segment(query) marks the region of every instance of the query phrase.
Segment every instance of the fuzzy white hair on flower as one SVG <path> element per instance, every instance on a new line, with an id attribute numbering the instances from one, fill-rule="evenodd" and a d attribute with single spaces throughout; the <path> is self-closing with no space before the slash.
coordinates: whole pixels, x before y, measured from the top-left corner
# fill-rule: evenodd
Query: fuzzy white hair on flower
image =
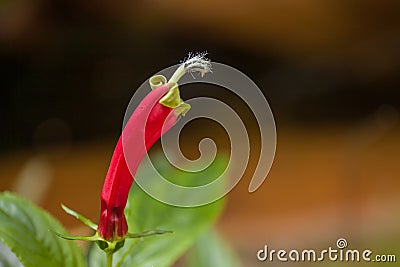
<path id="1" fill-rule="evenodd" d="M 170 82 L 177 82 L 185 73 L 189 73 L 191 74 L 193 78 L 195 78 L 193 74 L 196 72 L 199 72 L 202 78 L 207 72 L 212 72 L 211 67 L 212 67 L 211 62 L 207 57 L 206 59 L 207 52 L 202 52 L 200 53 L 189 53 L 188 57 L 184 59 L 179 67 L 173 75 L 169 81 Z"/>

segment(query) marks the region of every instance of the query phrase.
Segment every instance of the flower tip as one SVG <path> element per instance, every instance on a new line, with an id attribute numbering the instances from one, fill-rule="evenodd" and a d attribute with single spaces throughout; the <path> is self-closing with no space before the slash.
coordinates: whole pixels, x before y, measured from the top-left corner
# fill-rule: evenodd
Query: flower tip
<path id="1" fill-rule="evenodd" d="M 186 72 L 191 73 L 195 72 L 199 72 L 202 78 L 207 72 L 212 72 L 212 68 L 211 61 L 206 57 L 207 53 L 208 52 L 202 52 L 200 53 L 189 53 L 189 54 L 188 58 L 184 60 L 183 65 Z"/>
<path id="2" fill-rule="evenodd" d="M 172 76 L 169 81 L 172 82 L 178 82 L 181 77 L 186 73 L 190 73 L 192 75 L 193 79 L 194 77 L 193 73 L 198 72 L 199 72 L 202 78 L 205 74 L 209 72 L 212 72 L 212 67 L 211 62 L 207 57 L 206 59 L 207 52 L 203 52 L 201 53 L 189 53 L 188 57 L 183 61 L 175 72 Z"/>

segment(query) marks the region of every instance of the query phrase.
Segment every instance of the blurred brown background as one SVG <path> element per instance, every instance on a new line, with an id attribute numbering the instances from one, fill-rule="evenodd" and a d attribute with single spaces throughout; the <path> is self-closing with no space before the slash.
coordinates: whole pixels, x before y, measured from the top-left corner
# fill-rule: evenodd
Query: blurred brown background
<path id="1" fill-rule="evenodd" d="M 217 225 L 238 252 L 245 266 L 263 266 L 256 259 L 255 252 L 266 244 L 274 248 L 305 248 L 334 245 L 338 238 L 345 237 L 351 245 L 388 253 L 398 253 L 400 241 L 399 133 L 400 86 L 400 1 L 336 1 L 332 0 L 270 1 L 182 1 L 96 1 L 2 0 L 0 4 L 0 122 L 0 189 L 15 191 L 31 199 L 52 213 L 72 230 L 81 225 L 64 214 L 59 207 L 61 202 L 96 220 L 99 212 L 99 193 L 114 145 L 119 135 L 126 106 L 135 89 L 152 74 L 183 59 L 191 51 L 208 51 L 210 59 L 238 68 L 255 81 L 263 91 L 275 115 L 278 138 L 276 158 L 268 179 L 258 191 L 249 195 L 247 188 L 257 160 L 257 131 L 253 118 L 243 106 L 225 91 L 210 90 L 202 93 L 212 95 L 233 103 L 247 122 L 254 151 L 245 177 L 229 195 L 228 207 Z M 204 122 L 195 122 L 183 137 L 184 149 L 189 157 L 196 157 L 198 152 L 193 140 L 203 135 Z M 196 90 L 182 91 L 183 99 L 198 95 Z M 226 141 L 215 126 L 215 140 Z"/>

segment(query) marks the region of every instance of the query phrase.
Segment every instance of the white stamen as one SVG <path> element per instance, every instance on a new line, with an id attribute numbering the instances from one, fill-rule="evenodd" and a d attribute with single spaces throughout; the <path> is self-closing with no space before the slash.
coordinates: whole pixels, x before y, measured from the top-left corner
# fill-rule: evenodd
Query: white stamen
<path id="1" fill-rule="evenodd" d="M 211 68 L 211 64 L 210 60 L 205 57 L 207 55 L 206 51 L 201 53 L 193 54 L 194 53 L 189 53 L 188 57 L 184 60 L 172 76 L 169 82 L 178 82 L 178 81 L 185 73 L 189 73 L 191 74 L 193 78 L 195 78 L 193 74 L 193 73 L 197 72 L 201 73 L 200 74 L 202 78 L 206 73 L 211 72 L 212 72 Z"/>

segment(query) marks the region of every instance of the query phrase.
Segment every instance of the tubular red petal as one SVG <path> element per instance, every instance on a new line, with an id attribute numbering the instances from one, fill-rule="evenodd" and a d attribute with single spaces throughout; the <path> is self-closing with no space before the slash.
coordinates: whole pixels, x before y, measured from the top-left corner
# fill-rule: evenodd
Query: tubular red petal
<path id="1" fill-rule="evenodd" d="M 172 108 L 167 107 L 159 103 L 159 100 L 167 93 L 170 88 L 166 85 L 162 85 L 149 93 L 141 102 L 134 112 L 126 125 L 114 151 L 101 193 L 101 213 L 98 228 L 98 234 L 106 240 L 112 240 L 120 238 L 126 234 L 128 229 L 126 219 L 124 213 L 129 191 L 133 181 L 133 177 L 144 155 L 159 138 L 171 128 L 176 121 L 177 117 L 174 113 Z M 129 161 L 129 168 L 127 164 L 127 157 Z"/>

